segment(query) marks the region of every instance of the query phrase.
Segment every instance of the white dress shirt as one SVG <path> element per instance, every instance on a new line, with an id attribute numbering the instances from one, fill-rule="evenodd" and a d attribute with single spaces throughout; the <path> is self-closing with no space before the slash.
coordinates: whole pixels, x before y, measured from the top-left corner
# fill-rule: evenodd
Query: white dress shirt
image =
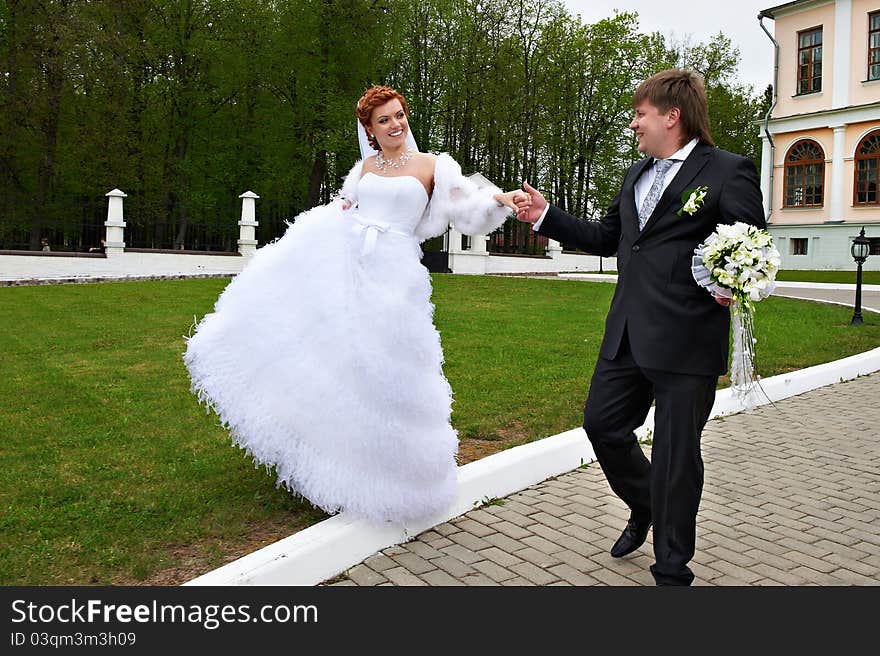
<path id="1" fill-rule="evenodd" d="M 684 161 L 691 153 L 694 148 L 698 143 L 698 139 L 694 138 L 680 149 L 667 158 L 674 161 L 669 168 L 664 179 L 661 194 L 664 192 L 680 169 Z M 636 208 L 640 208 L 652 185 L 656 176 L 656 166 L 653 165 L 646 169 L 636 182 L 634 188 L 634 198 Z M 533 224 L 533 230 L 537 231 L 544 219 L 549 208 L 549 202 L 539 219 Z"/>

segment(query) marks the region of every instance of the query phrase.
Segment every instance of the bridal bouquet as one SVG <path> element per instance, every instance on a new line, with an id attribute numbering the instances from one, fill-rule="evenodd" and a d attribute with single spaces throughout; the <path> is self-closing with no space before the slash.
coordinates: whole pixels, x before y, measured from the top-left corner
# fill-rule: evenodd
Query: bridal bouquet
<path id="1" fill-rule="evenodd" d="M 732 299 L 733 331 L 733 355 L 731 365 L 731 383 L 734 394 L 748 408 L 754 407 L 754 399 L 750 393 L 756 384 L 754 371 L 756 339 L 754 335 L 754 304 L 770 295 L 775 287 L 775 277 L 780 264 L 780 255 L 767 231 L 742 222 L 731 225 L 719 224 L 714 233 L 695 249 L 692 266 L 693 276 L 698 284 L 714 294 Z"/>

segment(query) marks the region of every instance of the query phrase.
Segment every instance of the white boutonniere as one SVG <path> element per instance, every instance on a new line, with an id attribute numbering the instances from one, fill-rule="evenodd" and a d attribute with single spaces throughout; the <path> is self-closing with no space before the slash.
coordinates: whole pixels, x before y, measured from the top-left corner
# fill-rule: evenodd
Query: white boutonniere
<path id="1" fill-rule="evenodd" d="M 683 207 L 675 213 L 679 216 L 682 216 L 682 211 L 692 215 L 699 210 L 708 191 L 708 186 L 698 186 L 697 188 L 684 191 L 681 197 Z"/>

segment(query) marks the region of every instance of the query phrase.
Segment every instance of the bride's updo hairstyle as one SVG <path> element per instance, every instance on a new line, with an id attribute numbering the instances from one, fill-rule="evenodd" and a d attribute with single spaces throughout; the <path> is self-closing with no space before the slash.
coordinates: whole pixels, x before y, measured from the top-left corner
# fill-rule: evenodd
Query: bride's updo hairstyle
<path id="1" fill-rule="evenodd" d="M 374 85 L 366 91 L 362 97 L 358 101 L 356 109 L 356 116 L 366 130 L 370 125 L 372 113 L 375 108 L 395 99 L 399 100 L 404 112 L 408 117 L 408 111 L 407 102 L 403 95 L 397 91 L 389 87 L 380 85 Z M 381 149 L 374 135 L 370 134 L 368 130 L 368 140 L 371 147 L 378 152 Z"/>

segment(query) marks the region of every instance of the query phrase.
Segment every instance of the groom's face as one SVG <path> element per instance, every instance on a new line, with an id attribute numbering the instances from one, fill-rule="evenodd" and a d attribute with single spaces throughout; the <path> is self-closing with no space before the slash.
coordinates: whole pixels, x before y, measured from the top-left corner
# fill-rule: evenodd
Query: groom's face
<path id="1" fill-rule="evenodd" d="M 666 152 L 670 146 L 676 143 L 671 129 L 675 122 L 670 120 L 673 110 L 664 114 L 659 111 L 657 107 L 646 100 L 635 107 L 633 120 L 629 126 L 636 134 L 638 141 L 638 151 L 646 155 L 661 158 L 670 156 L 676 149 Z"/>

